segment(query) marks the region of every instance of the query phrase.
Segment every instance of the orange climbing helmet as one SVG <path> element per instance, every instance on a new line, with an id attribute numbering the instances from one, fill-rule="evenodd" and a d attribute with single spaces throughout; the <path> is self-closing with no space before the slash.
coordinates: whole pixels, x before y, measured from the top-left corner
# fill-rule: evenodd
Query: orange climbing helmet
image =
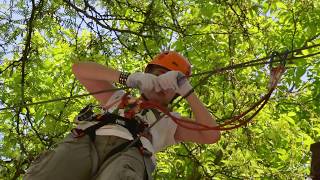
<path id="1" fill-rule="evenodd" d="M 183 74 L 187 76 L 191 75 L 191 65 L 187 59 L 185 57 L 174 51 L 167 51 L 163 52 L 154 57 L 152 61 L 147 64 L 146 69 L 147 72 L 152 65 L 157 65 L 165 68 L 169 70 L 173 70 L 182 72 Z"/>

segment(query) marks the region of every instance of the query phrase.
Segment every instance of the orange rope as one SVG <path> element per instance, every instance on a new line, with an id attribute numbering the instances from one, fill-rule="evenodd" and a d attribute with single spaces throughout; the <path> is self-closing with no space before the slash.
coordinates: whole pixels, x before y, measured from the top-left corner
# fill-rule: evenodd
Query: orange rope
<path id="1" fill-rule="evenodd" d="M 180 118 L 178 118 L 170 114 L 170 111 L 166 108 L 157 103 L 146 101 L 141 102 L 140 107 L 142 109 L 157 109 L 164 113 L 164 114 L 168 116 L 178 125 L 184 128 L 197 131 L 220 130 L 229 130 L 237 128 L 247 124 L 248 123 L 252 120 L 255 116 L 266 104 L 270 98 L 271 95 L 275 89 L 279 80 L 280 80 L 282 74 L 284 73 L 285 69 L 284 65 L 280 65 L 276 67 L 271 69 L 271 75 L 269 87 L 269 92 L 265 95 L 257 102 L 251 107 L 239 115 L 233 117 L 229 119 L 223 123 L 217 126 L 208 126 L 200 123 L 189 121 L 184 120 Z M 246 119 L 243 119 L 247 114 L 257 107 L 259 108 L 251 115 L 251 116 Z M 234 123 L 238 122 L 238 124 L 234 124 Z"/>

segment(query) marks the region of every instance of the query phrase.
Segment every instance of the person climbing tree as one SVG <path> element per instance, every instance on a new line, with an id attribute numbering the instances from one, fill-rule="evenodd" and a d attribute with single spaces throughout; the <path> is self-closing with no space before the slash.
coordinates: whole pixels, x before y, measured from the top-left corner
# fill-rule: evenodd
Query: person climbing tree
<path id="1" fill-rule="evenodd" d="M 191 65 L 185 57 L 174 51 L 167 51 L 159 54 L 147 65 L 144 72 L 126 73 L 92 62 L 79 62 L 72 65 L 73 73 L 80 82 L 99 101 L 101 113 L 93 112 L 93 105 L 89 105 L 81 111 L 75 120 L 77 126 L 54 150 L 41 154 L 32 164 L 23 179 L 42 180 L 57 179 L 61 180 L 113 179 L 150 179 L 156 163 L 154 153 L 159 151 L 171 145 L 186 141 L 204 144 L 211 144 L 217 142 L 220 137 L 220 130 L 195 131 L 176 125 L 170 118 L 175 117 L 188 121 L 194 121 L 209 126 L 216 126 L 215 120 L 193 91 L 188 79 L 191 74 Z M 194 119 L 182 117 L 176 112 L 170 112 L 168 107 L 177 96 L 185 98 L 192 110 Z M 122 90 L 107 91 L 102 93 L 94 93 L 101 91 L 115 89 L 113 83 L 119 83 L 131 88 L 138 88 L 142 96 L 136 98 Z M 167 111 L 160 110 L 154 107 L 161 107 Z"/>

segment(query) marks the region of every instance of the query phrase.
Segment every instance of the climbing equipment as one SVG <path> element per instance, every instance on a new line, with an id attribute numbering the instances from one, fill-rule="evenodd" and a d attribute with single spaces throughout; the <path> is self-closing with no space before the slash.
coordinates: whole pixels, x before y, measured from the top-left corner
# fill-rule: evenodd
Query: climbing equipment
<path id="1" fill-rule="evenodd" d="M 270 66 L 270 81 L 268 87 L 268 93 L 262 97 L 259 101 L 253 104 L 252 107 L 241 113 L 224 121 L 223 123 L 216 126 L 209 126 L 202 124 L 194 122 L 184 120 L 171 115 L 169 110 L 165 108 L 160 105 L 153 102 L 147 101 L 144 102 L 140 105 L 142 109 L 153 108 L 158 109 L 166 115 L 170 117 L 176 124 L 187 129 L 198 131 L 219 130 L 229 130 L 237 128 L 241 126 L 245 125 L 250 122 L 261 109 L 265 106 L 274 90 L 275 90 L 278 83 L 282 75 L 285 71 L 285 62 L 288 55 L 289 51 L 285 51 L 287 52 L 280 56 L 279 53 L 275 52 L 272 55 L 269 62 Z M 275 67 L 273 66 L 275 56 L 276 57 L 280 58 L 279 65 Z M 248 114 L 257 108 L 257 110 L 250 115 Z"/>
<path id="2" fill-rule="evenodd" d="M 125 128 L 131 133 L 135 139 L 139 133 L 140 135 L 148 125 L 148 124 L 135 116 L 135 115 L 141 111 L 140 105 L 142 101 L 141 99 L 132 98 L 126 93 L 122 98 L 120 103 L 115 111 L 122 109 L 124 110 L 124 117 L 120 116 L 115 113 L 111 113 L 105 110 L 103 113 L 95 113 L 93 110 L 94 107 L 90 104 L 81 110 L 79 114 L 76 118 L 76 121 L 88 121 L 97 122 L 97 123 L 83 130 L 76 128 L 72 130 L 74 137 L 80 137 L 86 134 L 89 136 L 92 141 L 94 141 L 96 134 L 96 130 L 105 125 L 114 124 L 120 125 Z M 137 144 L 142 147 L 141 141 Z M 115 102 L 111 103 L 115 105 Z"/>

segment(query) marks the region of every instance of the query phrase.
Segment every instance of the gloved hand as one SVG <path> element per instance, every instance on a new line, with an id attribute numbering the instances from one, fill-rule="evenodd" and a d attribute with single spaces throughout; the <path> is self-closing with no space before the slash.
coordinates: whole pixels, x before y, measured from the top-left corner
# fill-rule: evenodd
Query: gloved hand
<path id="1" fill-rule="evenodd" d="M 157 80 L 162 90 L 166 90 L 170 89 L 175 90 L 176 93 L 182 96 L 185 96 L 191 89 L 192 91 L 192 87 L 191 85 L 187 79 L 181 72 L 177 71 L 169 71 L 157 77 Z"/>
<path id="2" fill-rule="evenodd" d="M 130 74 L 127 79 L 126 84 L 128 87 L 137 88 L 142 92 L 150 91 L 154 90 L 154 91 L 158 92 L 161 90 L 158 82 L 157 81 L 157 76 L 156 76 L 152 74 L 140 72 L 135 72 L 137 73 Z"/>
<path id="3" fill-rule="evenodd" d="M 157 77 L 157 80 L 160 86 L 161 90 L 163 90 L 165 91 L 170 89 L 175 91 L 179 88 L 177 82 L 177 78 L 179 74 L 178 73 L 180 72 L 176 71 L 169 71 Z"/>

